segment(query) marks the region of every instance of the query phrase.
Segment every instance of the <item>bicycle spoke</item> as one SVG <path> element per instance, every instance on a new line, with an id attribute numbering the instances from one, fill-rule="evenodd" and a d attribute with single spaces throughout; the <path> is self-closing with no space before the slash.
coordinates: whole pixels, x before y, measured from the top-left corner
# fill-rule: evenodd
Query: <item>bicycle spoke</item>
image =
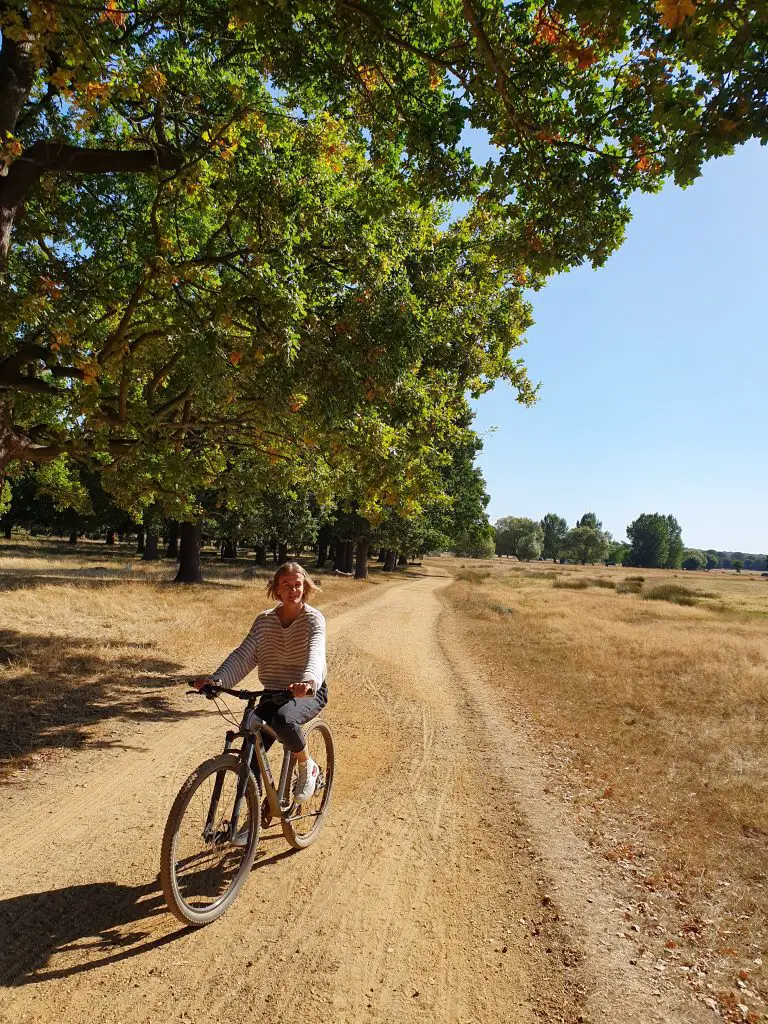
<path id="1" fill-rule="evenodd" d="M 300 806 L 294 805 L 286 814 L 284 820 L 284 831 L 291 844 L 300 848 L 308 845 L 315 839 L 321 828 L 330 795 L 333 775 L 333 749 L 332 738 L 328 725 L 317 719 L 306 731 L 306 740 L 309 755 L 318 766 L 320 770 L 317 786 L 312 796 Z"/>
<path id="2" fill-rule="evenodd" d="M 243 845 L 233 842 L 231 817 L 233 813 L 238 785 L 239 767 L 236 759 L 223 757 L 201 766 L 183 788 L 172 811 L 164 838 L 161 870 L 164 892 L 171 908 L 181 919 L 197 924 L 206 923 L 222 913 L 246 878 L 255 854 L 255 846 L 258 836 L 258 799 L 255 786 L 250 781 L 237 825 L 237 833 L 245 833 L 246 841 Z M 250 822 L 251 812 L 255 814 L 254 827 Z"/>

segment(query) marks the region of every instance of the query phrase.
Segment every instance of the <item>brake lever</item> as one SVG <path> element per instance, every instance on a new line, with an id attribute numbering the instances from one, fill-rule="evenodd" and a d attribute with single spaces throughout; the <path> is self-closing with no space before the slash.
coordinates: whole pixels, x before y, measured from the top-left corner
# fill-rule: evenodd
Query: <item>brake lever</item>
<path id="1" fill-rule="evenodd" d="M 217 688 L 210 684 L 208 684 L 200 689 L 191 689 L 186 691 L 186 695 L 199 695 L 201 694 L 209 700 L 213 700 L 217 695 Z"/>

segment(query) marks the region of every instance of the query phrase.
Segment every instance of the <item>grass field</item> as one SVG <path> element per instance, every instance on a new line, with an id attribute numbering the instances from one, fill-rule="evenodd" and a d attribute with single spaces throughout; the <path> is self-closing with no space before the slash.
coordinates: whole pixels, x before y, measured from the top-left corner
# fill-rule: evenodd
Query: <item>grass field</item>
<path id="1" fill-rule="evenodd" d="M 270 605 L 264 589 L 271 570 L 260 570 L 254 578 L 243 578 L 252 563 L 244 559 L 222 563 L 211 550 L 204 556 L 205 585 L 190 587 L 170 584 L 176 570 L 175 561 L 141 562 L 132 546 L 82 542 L 74 549 L 65 543 L 26 539 L 0 543 L 0 777 L 26 769 L 36 762 L 59 756 L 63 749 L 96 744 L 119 745 L 124 723 L 162 719 L 185 692 L 181 682 L 187 675 L 213 671 L 233 646 L 233 638 L 245 636 L 257 612 Z M 388 577 L 374 574 L 368 584 L 321 575 L 322 592 L 314 603 L 324 610 L 341 608 L 364 599 L 390 582 Z"/>
<path id="2" fill-rule="evenodd" d="M 432 562 L 456 577 L 445 596 L 467 633 L 467 655 L 509 699 L 510 715 L 522 721 L 549 766 L 550 786 L 570 808 L 578 829 L 628 888 L 626 922 L 658 956 L 659 969 L 679 973 L 727 1020 L 755 1023 L 768 1005 L 763 961 L 768 954 L 768 581 L 757 574 L 691 573 L 506 561 L 468 562 L 446 558 Z M 270 570 L 246 580 L 247 560 L 223 563 L 207 552 L 204 586 L 171 586 L 175 563 L 141 563 L 131 548 L 84 542 L 77 547 L 29 539 L 0 543 L 0 777 L 28 770 L 36 763 L 55 765 L 69 747 L 119 747 L 131 725 L 186 714 L 182 681 L 189 674 L 213 670 L 267 602 L 263 587 Z M 318 606 L 333 613 L 374 596 L 394 580 L 375 572 L 368 584 L 324 576 Z M 333 678 L 353 685 L 342 656 Z"/>
<path id="3" fill-rule="evenodd" d="M 457 562 L 449 599 L 454 609 L 468 613 L 469 631 L 487 674 L 529 719 L 542 748 L 552 755 L 554 786 L 571 805 L 594 847 L 616 864 L 637 889 L 635 908 L 645 932 L 662 940 L 665 958 L 710 997 L 728 1020 L 762 1020 L 747 1008 L 747 993 L 765 1008 L 768 995 L 762 964 L 768 941 L 768 579 L 757 575 L 570 566 L 497 560 L 484 563 Z"/>

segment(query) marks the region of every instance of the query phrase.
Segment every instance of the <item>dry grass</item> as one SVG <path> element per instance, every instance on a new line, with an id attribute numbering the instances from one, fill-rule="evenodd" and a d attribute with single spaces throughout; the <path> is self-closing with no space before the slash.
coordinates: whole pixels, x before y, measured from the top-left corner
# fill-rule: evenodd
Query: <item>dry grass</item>
<path id="1" fill-rule="evenodd" d="M 191 587 L 169 585 L 176 568 L 173 562 L 142 563 L 128 546 L 108 549 L 102 544 L 82 544 L 72 551 L 69 545 L 30 541 L 0 545 L 0 778 L 58 754 L 62 748 L 94 744 L 119 747 L 130 723 L 186 715 L 183 678 L 213 670 L 247 631 L 256 613 L 270 604 L 264 592 L 268 569 L 254 579 L 243 578 L 248 561 L 221 563 L 209 552 L 203 585 Z M 323 590 L 313 601 L 320 609 L 341 609 L 375 594 L 390 578 L 379 575 L 366 584 L 327 575 L 320 578 Z"/>
<path id="2" fill-rule="evenodd" d="M 644 570 L 644 578 L 629 576 L 621 567 L 560 567 L 553 580 L 552 566 L 533 567 L 523 579 L 517 566 L 502 563 L 485 567 L 490 574 L 480 586 L 456 581 L 448 596 L 455 609 L 469 612 L 472 641 L 490 680 L 507 679 L 535 724 L 545 749 L 552 753 L 560 789 L 598 849 L 621 867 L 642 892 L 638 905 L 651 945 L 656 937 L 660 955 L 687 968 L 691 984 L 716 1000 L 725 1019 L 741 1020 L 766 1009 L 768 993 L 759 964 L 768 943 L 768 583 L 758 576 Z M 512 610 L 505 618 L 497 614 L 500 603 Z"/>
<path id="3" fill-rule="evenodd" d="M 674 583 L 666 583 L 652 587 L 642 594 L 643 599 L 648 600 L 667 601 L 685 606 L 692 606 L 698 603 L 699 597 L 703 595 L 697 593 L 684 586 Z"/>

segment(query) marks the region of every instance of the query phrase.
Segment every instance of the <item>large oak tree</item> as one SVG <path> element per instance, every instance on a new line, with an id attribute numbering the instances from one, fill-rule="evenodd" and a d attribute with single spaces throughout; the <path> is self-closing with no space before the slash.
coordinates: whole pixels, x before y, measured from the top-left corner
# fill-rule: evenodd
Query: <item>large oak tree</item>
<path id="1" fill-rule="evenodd" d="M 752 136 L 765 137 L 766 21 L 751 3 L 680 0 L 654 2 L 510 4 L 502 0 L 279 2 L 2 0 L 0 67 L 0 468 L 15 459 L 49 460 L 65 452 L 110 466 L 124 457 L 180 494 L 219 471 L 234 450 L 254 447 L 269 460 L 315 446 L 361 422 L 363 438 L 380 417 L 388 428 L 394 397 L 425 360 L 425 328 L 437 334 L 428 372 L 445 369 L 453 384 L 508 375 L 528 401 L 532 390 L 510 355 L 528 320 L 519 289 L 540 285 L 549 273 L 588 260 L 598 266 L 621 241 L 631 192 L 656 190 L 669 173 L 683 185 L 696 178 L 703 161 Z M 499 158 L 477 167 L 461 138 L 467 125 L 489 132 Z M 468 204 L 461 222 L 440 237 L 435 204 L 457 200 Z M 488 298 L 491 314 L 483 314 L 474 294 Z"/>

